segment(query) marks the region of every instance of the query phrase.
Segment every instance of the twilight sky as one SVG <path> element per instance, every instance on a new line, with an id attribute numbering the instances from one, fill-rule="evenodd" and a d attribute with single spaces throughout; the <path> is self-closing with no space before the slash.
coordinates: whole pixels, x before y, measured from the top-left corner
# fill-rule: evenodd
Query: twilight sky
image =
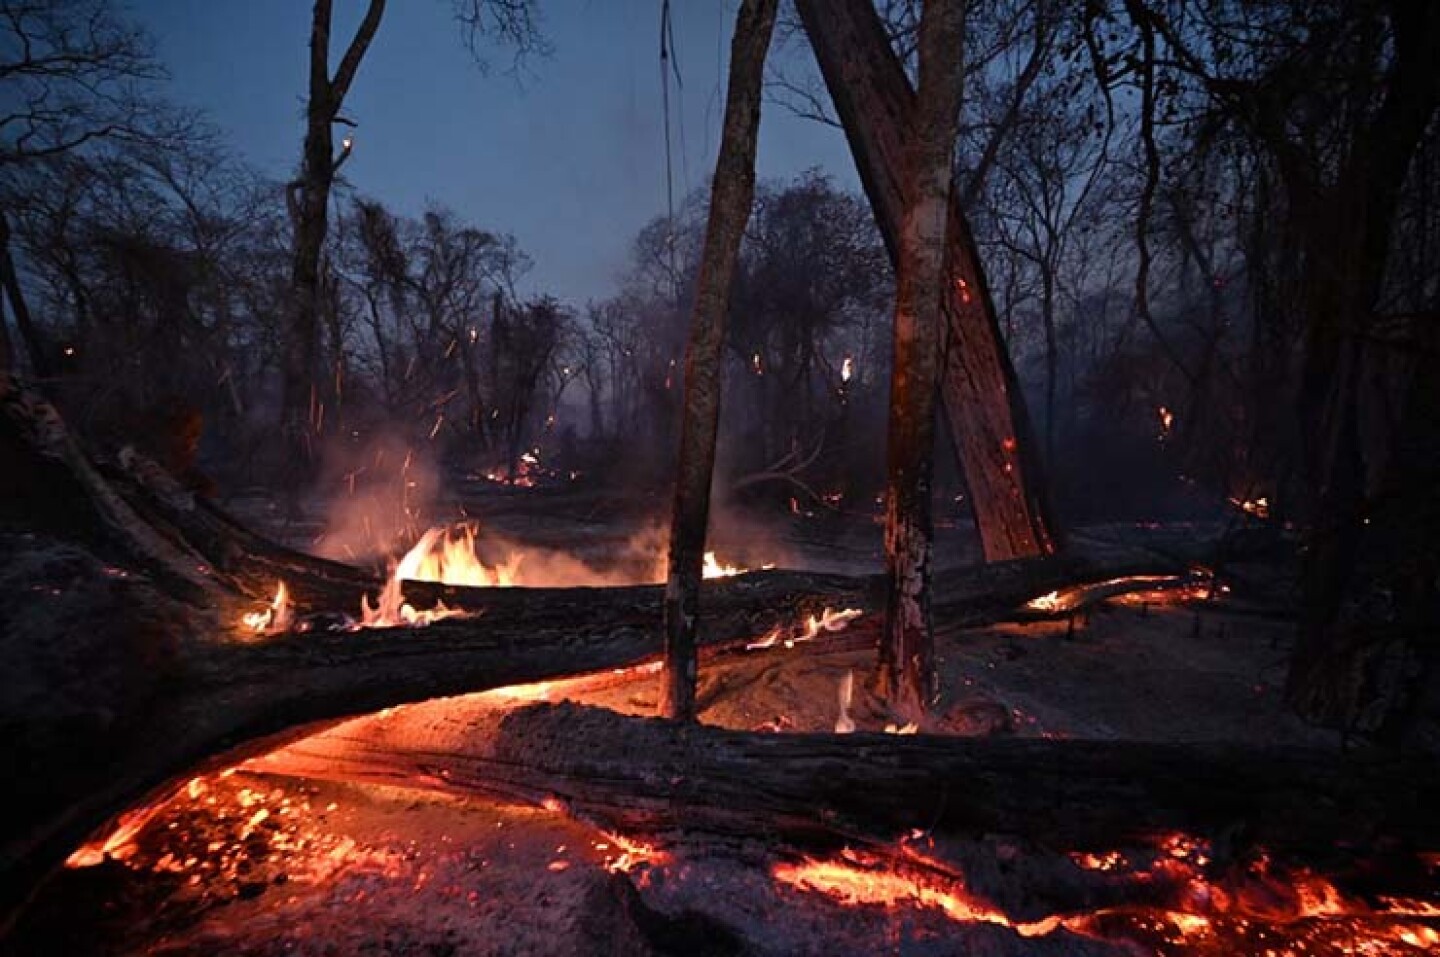
<path id="1" fill-rule="evenodd" d="M 577 304 L 612 293 L 636 231 L 665 207 L 665 168 L 658 39 L 660 0 L 540 0 L 542 24 L 554 54 L 530 59 L 519 79 L 507 73 L 511 55 L 495 49 L 488 77 L 476 67 L 452 18 L 452 0 L 392 0 L 342 112 L 359 123 L 354 153 L 342 172 L 357 190 L 412 215 L 432 201 L 451 206 L 475 226 L 513 233 L 535 262 L 521 293 L 549 292 Z M 288 177 L 297 164 L 301 143 L 310 6 L 306 0 L 131 0 L 132 11 L 157 39 L 158 54 L 173 75 L 172 97 L 204 109 L 243 155 L 270 175 Z M 737 0 L 673 0 L 675 47 L 684 92 L 671 85 L 675 199 L 710 179 L 723 109 L 724 77 Z M 760 177 L 790 177 L 811 165 L 824 168 L 844 187 L 859 189 L 842 133 L 767 103 L 762 122 L 758 167 Z M 337 0 L 331 52 L 332 72 L 363 11 L 364 0 Z M 795 45 L 788 56 L 808 59 L 809 51 Z"/>

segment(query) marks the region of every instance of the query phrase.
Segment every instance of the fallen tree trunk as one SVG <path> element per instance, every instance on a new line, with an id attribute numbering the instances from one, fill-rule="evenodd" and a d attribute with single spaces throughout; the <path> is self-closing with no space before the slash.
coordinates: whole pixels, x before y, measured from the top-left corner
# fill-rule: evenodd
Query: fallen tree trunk
<path id="1" fill-rule="evenodd" d="M 888 845 L 917 828 L 935 837 L 1015 836 L 1060 850 L 1104 850 L 1181 831 L 1238 845 L 1325 854 L 1345 845 L 1440 848 L 1440 822 L 1431 811 L 1440 799 L 1440 768 L 1415 762 L 1329 750 L 1206 744 L 878 735 L 762 734 L 700 726 L 684 729 L 572 703 L 481 709 L 435 702 L 390 715 L 349 723 L 249 763 L 250 770 L 563 803 L 572 813 L 603 828 L 637 838 L 698 837 L 739 840 L 770 836 L 798 846 L 855 839 Z"/>
<path id="2" fill-rule="evenodd" d="M 0 738 L 5 767 L 26 769 L 12 780 L 0 840 L 0 927 L 11 918 L 41 878 L 96 828 L 155 789 L 251 741 L 297 737 L 335 720 L 423 699 L 638 664 L 659 655 L 662 588 L 475 589 L 406 582 L 405 595 L 420 608 L 440 600 L 475 613 L 420 629 L 330 631 L 324 624 L 357 609 L 361 594 L 378 592 L 381 582 L 367 572 L 289 551 L 250 533 L 209 505 L 177 490 L 164 474 L 131 457 L 103 471 L 93 465 L 50 406 L 8 376 L 0 381 L 0 587 L 12 600 L 0 604 Z M 773 571 L 705 582 L 701 644 L 717 647 L 746 642 L 826 606 L 877 610 L 879 579 Z M 963 627 L 1012 616 L 1027 599 L 1061 587 L 1138 570 L 1174 572 L 1184 564 L 1128 553 L 1095 561 L 1058 557 L 985 566 L 936 576 L 936 621 Z M 295 593 L 305 631 L 258 636 L 238 628 L 240 615 L 273 587 L 273 577 L 283 577 Z"/>

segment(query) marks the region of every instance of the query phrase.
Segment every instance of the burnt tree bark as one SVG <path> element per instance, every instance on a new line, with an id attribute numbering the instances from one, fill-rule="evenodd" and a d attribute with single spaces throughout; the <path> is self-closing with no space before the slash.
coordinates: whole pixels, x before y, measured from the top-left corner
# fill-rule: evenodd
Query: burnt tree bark
<path id="1" fill-rule="evenodd" d="M 570 703 L 502 707 L 436 702 L 338 727 L 247 764 L 250 770 L 517 798 L 537 804 L 558 799 L 575 816 L 633 838 L 752 839 L 759 833 L 793 843 L 859 841 L 884 846 L 919 828 L 935 839 L 1010 834 L 1060 850 L 1105 850 L 1182 831 L 1229 846 L 1306 851 L 1321 860 L 1342 846 L 1430 848 L 1440 836 L 1440 823 L 1428 810 L 1440 796 L 1440 769 L 1388 756 L 1347 754 L 1337 750 L 1224 744 L 860 734 L 834 735 L 736 732 L 705 725 L 687 728 Z"/>
<path id="2" fill-rule="evenodd" d="M 925 0 L 919 34 L 919 90 L 909 132 L 901 232 L 888 437 L 887 507 L 885 533 L 887 589 L 885 622 L 877 669 L 877 690 L 911 721 L 923 714 L 937 689 L 930 615 L 930 582 L 933 545 L 932 488 L 935 427 L 935 397 L 939 352 L 946 217 L 952 192 L 952 162 L 963 80 L 964 0 Z"/>
<path id="3" fill-rule="evenodd" d="M 282 433 L 291 490 L 304 473 L 311 454 L 309 439 L 312 404 L 317 381 L 320 298 L 320 258 L 327 230 L 329 196 L 336 174 L 350 154 L 351 142 L 347 136 L 338 155 L 334 151 L 333 128 L 360 64 L 380 24 L 387 0 L 372 0 L 332 79 L 328 62 L 333 0 L 314 0 L 310 41 L 309 86 L 301 174 L 288 188 L 287 199 L 293 223 L 292 298 L 291 311 L 284 329 L 281 359 L 282 391 Z"/>
<path id="4" fill-rule="evenodd" d="M 663 587 L 471 589 L 407 581 L 404 595 L 419 608 L 438 601 L 479 614 L 418 629 L 332 631 L 325 623 L 379 590 L 382 581 L 360 569 L 299 554 L 249 532 L 137 454 L 97 466 L 68 432 L 54 408 L 7 373 L 0 377 L 0 589 L 15 599 L 0 604 L 0 764 L 27 770 L 10 782 L 0 839 L 0 934 L 42 877 L 104 821 L 166 784 L 259 738 L 294 738 L 330 721 L 417 700 L 654 661 L 663 649 L 653 623 L 662 613 Z M 1138 539 L 1134 550 L 1118 555 L 1108 545 L 1094 562 L 1072 555 L 983 565 L 938 576 L 935 613 L 948 626 L 962 627 L 1029 615 L 1025 601 L 1051 590 L 1133 574 L 1177 573 L 1209 556 L 1199 551 L 1162 562 Z M 827 606 L 879 609 L 882 579 L 769 571 L 705 583 L 707 614 L 697 640 L 718 655 Z M 257 637 L 237 627 L 240 615 L 267 599 L 279 577 L 289 584 L 303 630 Z"/>
<path id="5" fill-rule="evenodd" d="M 999 329 L 997 317 L 973 237 L 962 209 L 953 197 L 949 203 L 943 292 L 946 321 L 941 360 L 942 401 L 948 427 L 963 469 L 985 558 L 990 561 L 1052 553 L 1060 535 L 1049 513 L 1042 472 L 1022 394 Z M 898 260 L 904 196 L 902 186 L 916 96 L 870 0 L 797 0 L 796 7 L 845 130 L 858 171 L 893 263 Z"/>
<path id="6" fill-rule="evenodd" d="M 665 677 L 660 711 L 668 718 L 694 720 L 696 673 L 695 637 L 719 415 L 724 324 L 739 247 L 753 200 L 756 152 L 764 65 L 779 0 L 745 0 L 740 8 L 732 41 L 724 125 L 713 183 L 705 243 L 698 281 L 686 362 L 685 395 L 669 547 L 669 564 L 664 605 Z"/>

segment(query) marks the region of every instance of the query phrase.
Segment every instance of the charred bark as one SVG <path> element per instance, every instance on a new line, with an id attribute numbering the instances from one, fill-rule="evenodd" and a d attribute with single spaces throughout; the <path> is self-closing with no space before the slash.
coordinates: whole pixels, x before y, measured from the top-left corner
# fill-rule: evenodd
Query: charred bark
<path id="1" fill-rule="evenodd" d="M 297 481 L 306 471 L 310 457 L 311 406 L 316 396 L 318 364 L 320 299 L 320 260 L 327 229 L 329 196 L 337 171 L 350 154 L 350 141 L 347 137 L 338 156 L 333 149 L 333 129 L 354 76 L 380 24 L 386 0 L 372 0 L 332 79 L 329 66 L 329 46 L 333 0 L 314 0 L 310 41 L 309 86 L 301 174 L 290 186 L 288 198 L 294 231 L 292 270 L 292 312 L 285 326 L 281 357 L 282 391 L 282 433 L 290 478 Z"/>
<path id="2" fill-rule="evenodd" d="M 661 711 L 666 717 L 693 721 L 696 677 L 695 637 L 719 415 L 725 318 L 740 244 L 752 204 L 764 63 L 776 16 L 777 0 L 745 0 L 739 10 L 731 50 L 725 119 L 713 183 L 704 251 L 699 273 L 686 363 L 684 408 L 675 487 L 664 614 L 665 644 L 665 677 Z"/>
<path id="3" fill-rule="evenodd" d="M 662 587 L 470 589 L 408 581 L 404 594 L 419 608 L 443 601 L 476 614 L 419 629 L 329 630 L 339 613 L 357 609 L 362 594 L 377 594 L 382 581 L 362 570 L 301 555 L 252 534 L 136 454 L 98 470 L 68 433 L 53 408 L 10 376 L 0 377 L 0 590 L 14 599 L 0 604 L 0 667 L 9 677 L 0 696 L 0 761 L 27 772 L 11 781 L 0 843 L 0 927 L 14 915 L 41 877 L 106 820 L 165 784 L 258 739 L 284 740 L 335 720 L 421 699 L 653 662 L 661 653 Z M 1068 556 L 983 565 L 937 576 L 935 614 L 950 627 L 1031 615 L 1024 602 L 1048 591 L 1133 573 L 1182 572 L 1198 553 L 1160 562 L 1137 549 L 1091 562 Z M 772 570 L 704 584 L 706 614 L 697 642 L 719 654 L 826 606 L 878 609 L 883 581 Z M 238 629 L 239 616 L 269 596 L 277 577 L 290 585 L 304 631 L 258 636 Z"/>
<path id="4" fill-rule="evenodd" d="M 952 197 L 948 210 L 943 294 L 946 320 L 941 359 L 942 404 L 970 493 L 975 520 L 987 561 L 1046 554 L 1055 549 L 1059 533 L 1049 513 L 1042 473 L 1022 395 L 1004 343 L 974 239 L 962 209 Z M 849 141 L 858 171 L 893 263 L 899 260 L 904 201 L 903 182 L 909 140 L 917 99 L 870 0 L 797 0 L 796 6 Z"/>
<path id="5" fill-rule="evenodd" d="M 574 704 L 458 708 L 439 702 L 333 729 L 249 764 L 252 770 L 517 798 L 535 803 L 557 800 L 582 819 L 631 837 L 743 840 L 763 835 L 792 844 L 851 841 L 891 844 L 918 828 L 934 839 L 1006 834 L 1064 850 L 1106 850 L 1183 831 L 1228 846 L 1334 853 L 1341 844 L 1429 848 L 1440 838 L 1440 822 L 1428 811 L 1440 797 L 1440 771 L 1431 765 L 1325 750 L 1221 744 L 1194 744 L 926 736 L 739 733 L 703 725 L 686 728 Z"/>
<path id="6" fill-rule="evenodd" d="M 932 497 L 936 376 L 939 353 L 946 215 L 952 192 L 952 161 L 963 78 L 964 0 L 927 0 L 922 11 L 919 47 L 919 90 L 908 136 L 909 149 L 901 231 L 889 424 L 887 512 L 885 534 L 887 587 L 885 623 L 877 670 L 877 690 L 909 718 L 917 721 L 934 695 L 936 680 L 929 594 L 933 543 Z"/>

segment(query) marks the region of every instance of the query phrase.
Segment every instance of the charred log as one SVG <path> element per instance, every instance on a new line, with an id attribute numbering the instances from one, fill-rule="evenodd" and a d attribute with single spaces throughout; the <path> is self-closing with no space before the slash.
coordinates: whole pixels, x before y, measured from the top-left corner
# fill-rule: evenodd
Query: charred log
<path id="1" fill-rule="evenodd" d="M 0 915 L 11 918 L 40 879 L 96 828 L 152 791 L 250 742 L 292 739 L 334 720 L 428 698 L 633 665 L 659 656 L 662 587 L 473 589 L 407 581 L 405 596 L 422 608 L 438 600 L 473 613 L 417 629 L 331 630 L 382 582 L 361 570 L 300 555 L 256 536 L 137 456 L 103 469 L 95 467 L 50 405 L 7 376 L 0 379 L 0 448 L 8 467 L 0 473 L 0 585 L 12 599 L 0 607 L 0 664 L 10 676 L 0 708 L 6 766 L 26 770 L 13 781 L 0 846 Z M 1053 590 L 1128 574 L 1183 573 L 1186 556 L 1162 561 L 1130 547 L 1093 561 L 1061 556 L 988 565 L 937 575 L 934 610 L 938 620 L 956 628 L 1025 614 L 1026 601 Z M 771 571 L 705 582 L 699 643 L 719 648 L 743 643 L 825 606 L 878 609 L 882 579 Z M 273 587 L 271 576 L 284 577 L 295 593 L 301 631 L 258 636 L 237 627 L 240 615 Z"/>
<path id="2" fill-rule="evenodd" d="M 513 710 L 454 707 L 437 703 L 331 730 L 250 764 L 256 770 L 519 798 L 533 802 L 556 801 L 596 825 L 632 836 L 707 835 L 721 841 L 767 835 L 798 845 L 849 839 L 888 844 L 917 828 L 935 837 L 1004 834 L 1065 850 L 1104 849 L 1180 831 L 1225 843 L 1325 853 L 1343 843 L 1432 848 L 1440 841 L 1440 825 L 1428 811 L 1440 797 L 1440 771 L 1389 757 L 1246 745 L 878 735 L 765 734 L 729 731 L 703 725 L 685 728 L 573 704 L 523 706 Z"/>

